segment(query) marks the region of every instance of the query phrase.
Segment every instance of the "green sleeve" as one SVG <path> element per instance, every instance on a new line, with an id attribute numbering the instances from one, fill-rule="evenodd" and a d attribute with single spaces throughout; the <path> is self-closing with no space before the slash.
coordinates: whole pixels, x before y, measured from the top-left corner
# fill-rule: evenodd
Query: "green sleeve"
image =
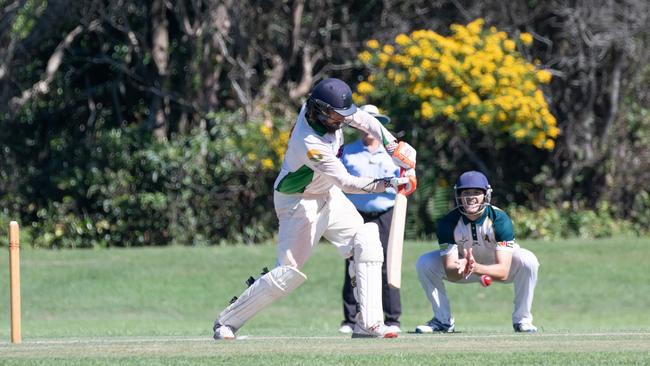
<path id="1" fill-rule="evenodd" d="M 438 221 L 436 229 L 436 234 L 440 248 L 440 250 L 444 251 L 448 249 L 450 245 L 456 244 L 454 236 L 454 230 L 457 224 L 459 216 L 456 212 L 458 210 L 454 210 Z"/>
<path id="2" fill-rule="evenodd" d="M 495 207 L 495 217 L 493 221 L 494 225 L 495 238 L 497 242 L 508 241 L 513 241 L 515 240 L 513 224 L 509 216 L 503 211 Z"/>

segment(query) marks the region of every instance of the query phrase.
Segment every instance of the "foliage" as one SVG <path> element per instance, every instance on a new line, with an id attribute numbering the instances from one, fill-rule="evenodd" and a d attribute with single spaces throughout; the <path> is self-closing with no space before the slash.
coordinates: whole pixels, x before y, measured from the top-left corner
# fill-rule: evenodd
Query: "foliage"
<path id="1" fill-rule="evenodd" d="M 266 237 L 274 224 L 270 197 L 262 198 L 277 169 L 287 130 L 275 121 L 290 119 L 317 79 L 335 76 L 353 83 L 387 76 L 379 73 L 369 75 L 356 56 L 366 47 L 371 58 L 380 56 L 386 45 L 392 46 L 405 85 L 398 88 L 388 81 L 379 100 L 370 100 L 391 114 L 394 122 L 390 127 L 419 150 L 418 175 L 421 187 L 410 202 L 409 236 L 431 238 L 454 178 L 465 169 L 478 169 L 487 173 L 498 200 L 535 209 L 570 202 L 570 206 L 597 212 L 597 202 L 609 201 L 613 217 L 632 220 L 638 232 L 649 225 L 648 170 L 648 78 L 650 3 L 643 0 L 585 3 L 422 0 L 351 2 L 336 0 L 326 2 L 186 1 L 129 2 L 122 0 L 20 0 L 1 1 L 0 32 L 0 208 L 2 220 L 18 218 L 41 246 L 83 246 L 162 244 L 193 235 L 191 243 L 220 242 L 224 236 L 247 241 Z M 436 74 L 442 100 L 429 84 L 410 85 L 409 60 L 425 61 L 420 43 L 447 57 L 428 69 L 448 71 Z M 491 89 L 487 69 L 504 66 L 508 55 L 514 61 Z M 500 94 L 501 79 L 518 87 L 525 96 L 513 101 L 511 93 Z M 554 75 L 548 84 L 541 84 L 525 59 Z M 216 199 L 222 207 L 213 231 L 208 230 L 209 214 L 219 210 L 205 202 Z M 542 114 L 540 94 L 530 88 L 530 82 L 542 88 L 551 114 Z M 521 120 L 521 98 L 540 119 Z M 215 128 L 234 137 L 220 139 L 230 147 L 218 146 Z M 467 26 L 449 26 L 480 18 L 503 33 L 474 21 Z M 220 178 L 207 165 L 225 161 Z M 239 114 L 227 123 L 216 117 L 228 112 Z M 548 125 L 555 115 L 561 134 Z M 360 91 L 369 86 L 379 89 L 379 84 L 359 84 Z M 160 220 L 139 216 L 145 210 Z M 428 83 L 427 72 L 414 75 Z M 463 86 L 480 99 L 463 94 Z M 494 38 L 493 48 L 483 41 Z M 541 72 L 542 82 L 551 75 Z M 501 51 L 502 62 L 493 58 Z"/>
<path id="2" fill-rule="evenodd" d="M 516 238 L 554 240 L 573 237 L 584 238 L 600 238 L 621 235 L 627 235 L 631 233 L 646 234 L 650 233 L 647 228 L 640 230 L 629 221 L 615 218 L 611 213 L 611 209 L 606 202 L 602 202 L 596 210 L 582 209 L 576 209 L 566 202 L 561 206 L 556 208 L 540 208 L 536 210 L 531 210 L 521 206 L 512 206 L 507 210 L 514 224 Z"/>
<path id="3" fill-rule="evenodd" d="M 257 242 L 268 238 L 275 232 L 275 215 L 266 208 L 271 206 L 272 184 L 275 177 L 275 162 L 280 161 L 283 151 L 278 147 L 289 133 L 271 125 L 261 128 L 258 122 L 241 123 L 242 113 L 211 114 L 208 127 L 169 141 L 157 141 L 151 135 L 137 128 L 104 130 L 99 132 L 91 150 L 61 138 L 56 140 L 54 161 L 64 161 L 66 156 L 82 156 L 79 160 L 67 162 L 65 169 L 54 169 L 49 177 L 52 186 L 40 188 L 50 191 L 57 191 L 60 199 L 36 200 L 19 206 L 23 221 L 32 223 L 27 229 L 32 240 L 26 242 L 38 247 L 87 247 L 164 245 L 169 243 L 200 244 L 232 242 Z M 6 195 L 1 199 L 6 203 L 18 197 Z"/>
<path id="4" fill-rule="evenodd" d="M 358 83 L 356 99 L 359 103 L 368 100 L 385 100 L 387 94 L 399 93 L 414 99 L 419 108 L 413 111 L 413 117 L 421 120 L 442 123 L 449 121 L 474 125 L 483 129 L 504 132 L 511 138 L 519 142 L 531 143 L 538 148 L 552 149 L 559 130 L 554 116 L 550 112 L 539 85 L 550 83 L 551 75 L 548 70 L 538 70 L 516 50 L 516 43 L 494 27 L 484 29 L 484 19 L 478 19 L 464 26 L 456 24 L 451 25 L 452 35 L 445 37 L 431 30 L 416 30 L 408 35 L 402 34 L 395 37 L 394 44 L 381 45 L 376 39 L 366 42 L 368 48 L 357 56 L 371 70 L 367 80 Z M 531 46 L 533 36 L 523 32 L 520 36 L 520 47 Z"/>

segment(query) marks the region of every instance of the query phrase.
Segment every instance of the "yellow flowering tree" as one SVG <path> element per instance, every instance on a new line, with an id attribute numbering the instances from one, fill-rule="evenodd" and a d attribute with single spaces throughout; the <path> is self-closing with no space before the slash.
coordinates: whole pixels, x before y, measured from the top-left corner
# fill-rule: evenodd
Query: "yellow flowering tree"
<path id="1" fill-rule="evenodd" d="M 555 118 L 550 112 L 540 86 L 550 83 L 552 75 L 549 71 L 539 69 L 524 58 L 517 48 L 531 46 L 534 37 L 527 33 L 522 33 L 516 41 L 494 27 L 485 28 L 483 19 L 478 19 L 466 25 L 451 25 L 451 35 L 443 36 L 431 30 L 417 30 L 409 34 L 399 34 L 392 43 L 382 45 L 377 40 L 368 40 L 366 49 L 357 56 L 371 71 L 370 75 L 358 84 L 354 97 L 357 104 L 369 101 L 385 101 L 412 106 L 413 116 L 423 121 L 441 122 L 448 121 L 476 126 L 485 131 L 501 132 L 520 143 L 531 144 L 540 149 L 552 150 L 559 132 Z M 400 106 L 384 105 L 387 109 Z"/>

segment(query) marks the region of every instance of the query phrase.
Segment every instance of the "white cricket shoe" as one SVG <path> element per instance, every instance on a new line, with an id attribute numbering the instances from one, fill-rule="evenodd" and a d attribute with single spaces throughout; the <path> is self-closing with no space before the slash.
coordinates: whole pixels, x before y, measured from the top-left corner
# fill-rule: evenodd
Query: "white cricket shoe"
<path id="1" fill-rule="evenodd" d="M 386 328 L 386 332 L 389 333 L 401 333 L 401 329 L 399 325 L 387 325 Z"/>
<path id="2" fill-rule="evenodd" d="M 353 333 L 353 328 L 354 324 L 349 324 L 345 323 L 347 324 L 340 325 L 342 326 L 337 330 L 341 333 L 345 334 L 349 334 Z"/>
<path id="3" fill-rule="evenodd" d="M 438 320 L 434 317 L 429 321 L 426 324 L 417 326 L 415 330 L 416 333 L 432 333 L 436 332 L 449 333 L 453 333 L 455 329 L 455 325 L 453 317 L 450 320 L 450 324 L 443 323 Z"/>
<path id="4" fill-rule="evenodd" d="M 216 340 L 233 340 L 236 338 L 234 333 L 231 327 L 224 325 L 217 324 L 214 329 L 214 333 L 213 338 Z"/>
<path id="5" fill-rule="evenodd" d="M 516 323 L 518 324 L 513 324 L 514 331 L 516 332 L 529 333 L 533 333 L 537 332 L 537 328 L 532 324 L 528 323 Z"/>
<path id="6" fill-rule="evenodd" d="M 388 331 L 388 327 L 382 324 L 366 329 L 361 327 L 357 324 L 355 324 L 354 329 L 352 334 L 352 338 L 398 338 L 398 332 L 392 332 Z"/>

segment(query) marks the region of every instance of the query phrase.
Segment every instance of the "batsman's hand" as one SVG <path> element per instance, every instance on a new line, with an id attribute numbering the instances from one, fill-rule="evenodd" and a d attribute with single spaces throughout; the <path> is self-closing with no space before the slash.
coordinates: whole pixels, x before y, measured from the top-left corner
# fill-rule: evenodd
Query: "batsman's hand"
<path id="1" fill-rule="evenodd" d="M 404 193 L 407 197 L 414 192 L 417 186 L 417 180 L 414 172 L 410 175 L 406 175 L 406 174 L 402 177 L 385 178 L 386 187 L 393 187 L 394 189 L 399 191 L 400 188 L 404 188 Z M 404 185 L 406 187 L 400 187 Z"/>
<path id="2" fill-rule="evenodd" d="M 409 169 L 404 173 L 404 177 L 407 177 L 409 180 L 409 182 L 405 188 L 403 193 L 408 197 L 409 196 L 416 190 L 417 186 L 417 180 L 416 176 L 415 169 Z"/>
<path id="3" fill-rule="evenodd" d="M 414 169 L 416 164 L 416 150 L 412 146 L 405 142 L 402 141 L 398 143 L 394 142 L 386 146 L 386 149 L 392 157 L 393 161 L 398 167 L 403 168 L 407 170 Z"/>
<path id="4" fill-rule="evenodd" d="M 399 190 L 400 186 L 404 185 L 409 184 L 409 178 L 407 177 L 394 177 L 390 178 L 384 178 L 384 183 L 385 181 L 386 188 L 391 187 L 395 189 L 395 190 Z"/>

